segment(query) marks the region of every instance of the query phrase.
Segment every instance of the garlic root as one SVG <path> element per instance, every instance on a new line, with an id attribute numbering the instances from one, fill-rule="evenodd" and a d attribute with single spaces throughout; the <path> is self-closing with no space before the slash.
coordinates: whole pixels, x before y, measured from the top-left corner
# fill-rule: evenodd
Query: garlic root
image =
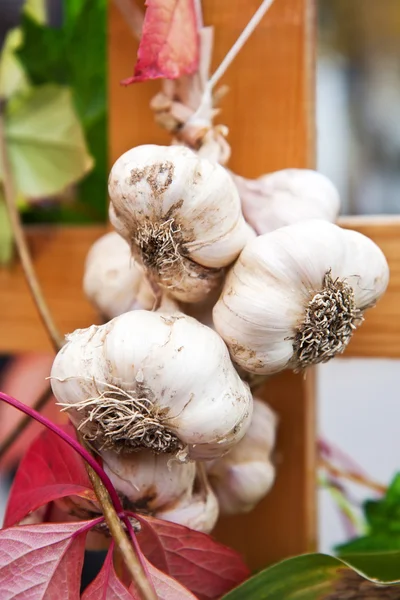
<path id="1" fill-rule="evenodd" d="M 86 439 L 99 450 L 110 449 L 117 452 L 147 448 L 154 451 L 178 454 L 195 459 L 207 459 L 222 455 L 243 436 L 250 422 L 252 410 L 252 398 L 248 386 L 242 382 L 231 362 L 227 348 L 218 334 L 182 313 L 151 312 L 138 310 L 123 314 L 104 325 L 76 331 L 67 337 L 67 342 L 55 358 L 51 374 L 51 384 L 56 398 Z"/>

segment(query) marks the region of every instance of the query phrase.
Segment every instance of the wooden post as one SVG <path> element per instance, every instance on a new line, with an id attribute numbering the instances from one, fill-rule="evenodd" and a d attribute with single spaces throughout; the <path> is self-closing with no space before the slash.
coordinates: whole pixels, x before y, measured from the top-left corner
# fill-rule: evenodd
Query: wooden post
<path id="1" fill-rule="evenodd" d="M 277 0 L 228 71 L 222 82 L 229 86 L 230 90 L 223 103 L 220 121 L 230 127 L 229 141 L 233 150 L 229 167 L 241 175 L 252 177 L 281 168 L 313 166 L 314 148 L 314 50 L 315 46 L 313 0 Z M 262 396 L 271 404 L 278 414 L 280 422 L 276 456 L 277 480 L 273 490 L 254 512 L 244 516 L 221 520 L 215 532 L 218 538 L 243 552 L 251 568 L 257 569 L 287 556 L 312 550 L 315 542 L 315 449 L 313 372 L 306 379 L 286 373 L 272 379 L 262 392 Z M 155 125 L 149 106 L 150 99 L 160 89 L 157 81 L 124 88 L 118 83 L 132 73 L 136 54 L 137 44 L 118 10 L 111 4 L 109 38 L 110 158 L 114 160 L 130 147 L 145 143 L 169 143 L 168 135 Z M 259 5 L 259 0 L 218 0 L 203 0 L 204 22 L 215 26 L 214 67 L 218 65 Z"/>

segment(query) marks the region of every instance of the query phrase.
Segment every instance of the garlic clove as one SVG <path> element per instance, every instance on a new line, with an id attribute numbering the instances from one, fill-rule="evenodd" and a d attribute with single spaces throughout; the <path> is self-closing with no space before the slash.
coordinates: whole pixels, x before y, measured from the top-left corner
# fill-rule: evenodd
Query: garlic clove
<path id="1" fill-rule="evenodd" d="M 221 513 L 227 515 L 248 512 L 265 496 L 272 486 L 275 478 L 275 469 L 270 460 L 270 456 L 275 443 L 277 420 L 275 413 L 262 401 L 254 399 L 253 414 L 250 426 L 241 441 L 227 454 L 221 458 L 206 463 L 209 480 L 212 487 L 217 496 Z"/>
<path id="2" fill-rule="evenodd" d="M 389 277 L 387 262 L 381 250 L 366 236 L 342 229 L 325 221 L 312 220 L 297 223 L 258 237 L 246 246 L 228 275 L 221 296 L 213 310 L 214 327 L 228 345 L 233 360 L 242 368 L 252 373 L 269 375 L 286 368 L 300 371 L 313 364 L 324 362 L 344 351 L 354 331 L 362 323 L 364 310 L 375 303 L 385 291 Z"/>
<path id="3" fill-rule="evenodd" d="M 220 508 L 221 515 L 231 515 L 249 512 L 262 500 L 272 487 L 275 479 L 275 468 L 270 462 L 262 461 L 251 461 L 241 464 L 231 465 L 227 471 L 224 479 L 224 483 L 220 485 L 213 485 L 213 479 L 211 482 L 217 495 Z"/>
<path id="4" fill-rule="evenodd" d="M 210 533 L 214 527 L 218 519 L 219 513 L 219 506 L 217 498 L 210 486 L 207 483 L 206 487 L 192 494 L 185 495 L 172 506 L 157 512 L 156 516 L 161 519 L 179 524 L 187 527 L 191 529 L 205 533 Z"/>
<path id="5" fill-rule="evenodd" d="M 121 498 L 125 508 L 133 511 L 143 512 L 152 514 L 175 501 L 192 490 L 194 483 L 196 471 L 195 462 L 180 463 L 165 454 L 155 454 L 147 450 L 143 450 L 135 453 L 123 453 L 117 454 L 110 451 L 101 452 L 103 467 Z"/>
<path id="6" fill-rule="evenodd" d="M 296 222 L 316 218 L 334 222 L 338 216 L 340 205 L 339 195 L 333 183 L 326 177 L 320 173 L 307 169 L 286 169 L 268 174 L 254 180 L 247 179 L 231 173 L 241 199 L 243 213 L 246 220 L 255 230 L 259 234 L 263 234 Z"/>
<path id="7" fill-rule="evenodd" d="M 241 210 L 240 199 L 234 184 L 225 169 L 219 165 L 198 157 L 194 152 L 182 146 L 164 146 L 146 145 L 131 149 L 118 159 L 111 170 L 109 181 L 110 207 L 110 219 L 115 228 L 131 246 L 132 252 L 153 280 L 178 299 L 185 302 L 199 302 L 221 283 L 224 268 L 233 262 L 246 243 L 254 234 L 244 220 Z"/>
<path id="8" fill-rule="evenodd" d="M 109 232 L 96 241 L 91 248 L 86 259 L 83 283 L 84 291 L 89 300 L 94 304 L 105 317 L 112 318 L 134 308 L 151 309 L 154 303 L 154 295 L 149 284 L 146 280 L 142 270 L 137 267 L 132 259 L 129 245 L 121 236 L 114 232 Z"/>
<path id="9" fill-rule="evenodd" d="M 231 362 L 227 348 L 218 334 L 182 313 L 170 313 L 140 311 L 127 312 L 102 326 L 93 326 L 85 330 L 78 330 L 66 338 L 67 342 L 55 358 L 51 374 L 52 389 L 57 399 L 86 438 L 97 448 L 124 451 L 147 448 L 156 452 L 183 453 L 194 459 L 219 457 L 242 438 L 250 422 L 252 411 L 252 398 L 248 385 L 242 382 Z"/>
<path id="10" fill-rule="evenodd" d="M 387 288 L 389 281 L 389 271 L 386 259 L 383 253 L 377 245 L 371 240 L 362 234 L 356 231 L 346 230 L 346 249 L 347 251 L 345 259 L 346 263 L 344 268 L 348 274 L 345 281 L 353 288 L 356 304 L 362 310 L 374 305 L 378 299 L 383 295 Z M 360 248 L 363 248 L 363 252 L 360 252 Z M 364 258 L 367 254 L 367 260 Z"/>

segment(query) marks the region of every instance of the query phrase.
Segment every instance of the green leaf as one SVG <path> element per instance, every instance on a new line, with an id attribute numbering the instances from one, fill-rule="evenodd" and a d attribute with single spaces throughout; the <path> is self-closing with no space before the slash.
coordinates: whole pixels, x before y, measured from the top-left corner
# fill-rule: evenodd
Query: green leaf
<path id="1" fill-rule="evenodd" d="M 375 582 L 396 583 L 400 580 L 400 551 L 392 553 L 379 553 L 361 554 L 340 559 L 322 554 L 312 554 L 304 555 L 285 560 L 264 570 L 224 596 L 222 600 L 320 600 L 344 597 L 338 594 L 336 590 L 355 589 L 367 579 L 373 582 L 369 587 L 376 590 Z M 355 595 L 350 597 L 359 597 Z"/>
<path id="2" fill-rule="evenodd" d="M 55 29 L 43 26 L 28 17 L 23 18 L 22 24 L 24 43 L 18 53 L 32 82 L 38 84 L 52 82 L 71 86 L 76 107 L 80 116 L 86 123 L 96 119 L 105 112 L 106 106 L 106 0 L 89 0 L 76 2 L 69 0 L 65 4 L 65 17 L 63 27 Z"/>
<path id="3" fill-rule="evenodd" d="M 367 534 L 349 541 L 335 548 L 340 556 L 349 553 L 373 551 L 400 550 L 400 474 L 397 474 L 391 483 L 384 497 L 378 500 L 367 500 L 364 504 L 364 512 L 368 527 Z"/>
<path id="4" fill-rule="evenodd" d="M 8 32 L 0 57 L 0 97 L 8 99 L 15 94 L 23 91 L 28 88 L 28 81 L 23 68 L 18 58 L 16 57 L 15 52 L 22 43 L 22 34 L 20 29 L 14 29 Z"/>
<path id="5" fill-rule="evenodd" d="M 22 27 L 24 35 L 24 43 L 18 54 L 22 61 L 32 82 L 37 85 L 52 82 L 71 86 L 73 101 L 84 129 L 86 140 L 95 163 L 95 167 L 79 186 L 79 204 L 87 206 L 87 212 L 91 214 L 94 220 L 105 220 L 107 213 L 106 191 L 107 187 L 107 118 L 106 67 L 107 63 L 106 46 L 106 0 L 69 0 L 64 3 L 64 22 L 61 28 L 55 29 L 44 27 L 27 17 L 23 19 Z M 60 218 L 72 220 L 79 217 L 77 211 L 75 216 L 73 212 L 58 211 Z"/>
<path id="6" fill-rule="evenodd" d="M 12 257 L 13 253 L 13 235 L 11 225 L 9 218 L 2 191 L 0 190 L 0 265 L 3 266 L 9 263 Z"/>
<path id="7" fill-rule="evenodd" d="M 46 22 L 47 15 L 46 14 L 46 0 L 26 0 L 24 7 L 24 12 L 37 22 L 43 24 Z"/>
<path id="8" fill-rule="evenodd" d="M 86 174 L 92 166 L 93 162 L 87 150 L 82 129 L 74 111 L 69 90 L 52 85 L 47 85 L 32 89 L 24 98 L 17 98 L 8 104 L 6 116 L 6 140 L 14 177 L 18 192 L 28 197 L 39 198 L 57 194 Z"/>

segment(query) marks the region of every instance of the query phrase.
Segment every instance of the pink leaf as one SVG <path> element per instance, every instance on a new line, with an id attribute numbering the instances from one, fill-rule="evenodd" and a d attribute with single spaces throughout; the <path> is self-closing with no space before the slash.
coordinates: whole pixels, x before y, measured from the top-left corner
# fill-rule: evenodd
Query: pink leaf
<path id="1" fill-rule="evenodd" d="M 43 505 L 58 498 L 76 495 L 91 501 L 96 501 L 82 458 L 56 434 L 46 429 L 32 444 L 21 462 L 11 490 L 4 523 L 4 527 L 9 527 L 19 522 L 31 512 Z M 73 426 L 68 425 L 62 428 L 75 437 Z"/>
<path id="2" fill-rule="evenodd" d="M 185 527 L 150 517 L 143 517 L 136 515 L 142 525 L 142 529 L 138 536 L 138 540 L 143 553 L 151 563 L 161 571 L 171 576 L 192 592 L 201 600 L 210 600 L 218 598 L 248 578 L 250 573 L 240 556 L 233 550 L 218 543 L 209 536 L 189 529 Z"/>
<path id="3" fill-rule="evenodd" d="M 182 586 L 179 582 L 157 569 L 147 561 L 148 570 L 152 578 L 153 584 L 159 600 L 197 600 L 195 596 L 186 588 Z"/>
<path id="4" fill-rule="evenodd" d="M 115 572 L 112 558 L 113 554 L 113 543 L 108 552 L 101 570 L 96 578 L 88 587 L 85 591 L 82 597 L 82 600 L 133 600 L 134 596 L 132 595 L 118 578 Z"/>
<path id="5" fill-rule="evenodd" d="M 136 82 L 160 78 L 175 79 L 187 74 L 192 74 L 197 71 L 199 60 L 199 38 L 194 0 L 146 0 L 146 10 L 141 39 L 138 52 L 138 57 L 133 76 L 121 82 L 126 85 Z"/>
<path id="6" fill-rule="evenodd" d="M 92 522 L 45 524 L 18 526 L 6 529 L 0 531 L 0 600 L 9 600 L 17 598 L 21 600 L 53 600 L 60 597 L 64 600 L 79 600 L 80 581 L 84 554 L 85 537 L 84 532 L 91 528 Z"/>

